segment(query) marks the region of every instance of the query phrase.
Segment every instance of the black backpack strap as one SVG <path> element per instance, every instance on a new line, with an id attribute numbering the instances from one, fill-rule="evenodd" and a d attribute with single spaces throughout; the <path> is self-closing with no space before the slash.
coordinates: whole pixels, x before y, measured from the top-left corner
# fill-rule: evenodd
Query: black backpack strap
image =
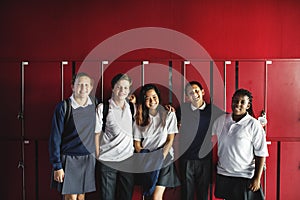
<path id="1" fill-rule="evenodd" d="M 108 102 L 104 102 L 103 105 L 103 116 L 102 123 L 103 121 L 102 128 L 102 132 L 105 132 L 106 123 L 106 119 L 108 114 L 109 108 L 109 104 Z M 129 102 L 131 114 L 132 115 L 132 119 L 134 122 L 134 114 L 135 110 L 134 105 L 133 103 Z"/>
<path id="2" fill-rule="evenodd" d="M 136 106 L 131 102 L 129 102 L 130 110 L 132 115 L 132 119 L 134 122 L 134 116 L 135 110 L 134 106 Z"/>
<path id="3" fill-rule="evenodd" d="M 67 99 L 65 99 L 64 102 L 64 125 L 65 127 L 68 122 L 71 114 L 72 107 L 71 109 L 71 103 L 69 98 Z"/>
<path id="4" fill-rule="evenodd" d="M 103 116 L 102 123 L 103 121 L 102 128 L 102 132 L 105 132 L 106 120 L 108 114 L 109 108 L 109 103 L 108 102 L 104 102 L 103 105 Z"/>

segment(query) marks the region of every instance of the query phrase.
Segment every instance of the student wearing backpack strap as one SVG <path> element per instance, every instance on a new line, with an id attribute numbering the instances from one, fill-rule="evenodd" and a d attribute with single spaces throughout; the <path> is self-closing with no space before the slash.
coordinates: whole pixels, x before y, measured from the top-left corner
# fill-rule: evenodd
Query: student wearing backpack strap
<path id="1" fill-rule="evenodd" d="M 95 131 L 96 135 L 95 139 L 96 145 L 96 156 L 99 161 L 100 177 L 99 176 L 100 182 L 99 188 L 100 188 L 101 199 L 116 199 L 131 200 L 134 186 L 134 177 L 132 173 L 129 173 L 122 169 L 123 163 L 130 159 L 134 152 L 132 128 L 133 121 L 132 112 L 130 108 L 130 104 L 126 101 L 130 92 L 130 87 L 132 83 L 131 78 L 125 74 L 118 74 L 111 80 L 112 96 L 108 101 L 108 103 L 101 103 L 97 106 L 96 119 L 96 126 Z M 116 168 L 115 166 L 119 166 L 121 168 Z M 118 188 L 118 193 L 116 190 Z"/>
<path id="2" fill-rule="evenodd" d="M 65 200 L 73 199 L 82 200 L 85 198 L 85 193 L 96 191 L 95 182 L 95 159 L 93 154 L 95 150 L 94 132 L 95 128 L 95 103 L 89 96 L 93 86 L 93 81 L 90 76 L 84 73 L 78 73 L 72 82 L 72 87 L 73 93 L 69 99 L 60 102 L 56 107 L 52 121 L 52 127 L 49 142 L 49 149 L 50 161 L 53 167 L 51 182 L 51 188 L 56 188 L 63 196 Z"/>

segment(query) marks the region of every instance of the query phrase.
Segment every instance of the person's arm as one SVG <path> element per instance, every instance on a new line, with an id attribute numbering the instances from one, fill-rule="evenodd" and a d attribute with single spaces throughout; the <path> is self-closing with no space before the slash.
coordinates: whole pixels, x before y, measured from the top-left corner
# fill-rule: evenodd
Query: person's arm
<path id="1" fill-rule="evenodd" d="M 54 171 L 54 180 L 59 182 L 63 182 L 64 176 L 64 170 L 62 169 L 62 165 L 60 152 L 60 148 L 62 139 L 62 135 L 64 127 L 64 112 L 62 104 L 61 104 L 59 105 L 58 105 L 54 113 L 52 120 L 52 125 L 51 132 L 49 140 L 49 151 L 50 161 L 53 167 Z"/>
<path id="2" fill-rule="evenodd" d="M 163 148 L 163 153 L 164 159 L 165 159 L 171 148 L 173 144 L 175 135 L 173 132 L 172 134 L 168 134 L 166 142 Z"/>
<path id="3" fill-rule="evenodd" d="M 102 122 L 103 114 L 103 104 L 99 104 L 97 107 L 96 112 L 96 117 L 95 134 L 95 155 L 97 159 L 99 158 L 100 154 L 100 140 L 102 132 L 103 120 Z"/>
<path id="4" fill-rule="evenodd" d="M 100 133 L 95 133 L 95 149 L 96 147 L 95 151 L 95 155 L 97 159 L 99 158 L 100 154 Z"/>
<path id="5" fill-rule="evenodd" d="M 261 176 L 263 172 L 263 169 L 265 161 L 265 157 L 263 157 L 255 156 L 255 170 L 254 175 L 252 179 L 251 183 L 249 187 L 250 190 L 255 191 L 259 190 L 260 188 L 260 184 Z"/>

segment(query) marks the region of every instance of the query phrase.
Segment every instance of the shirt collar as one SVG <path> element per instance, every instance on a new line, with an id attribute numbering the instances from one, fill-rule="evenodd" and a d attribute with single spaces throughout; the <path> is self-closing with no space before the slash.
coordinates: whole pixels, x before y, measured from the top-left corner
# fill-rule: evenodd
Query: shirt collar
<path id="1" fill-rule="evenodd" d="M 76 109 L 80 107 L 84 107 L 83 108 L 88 106 L 92 104 L 92 102 L 89 96 L 86 104 L 82 106 L 77 103 L 74 98 L 72 94 L 70 98 L 71 100 L 71 105 L 73 109 Z"/>
<path id="2" fill-rule="evenodd" d="M 206 106 L 205 100 L 203 104 L 203 105 L 198 108 L 199 107 L 195 107 L 192 103 L 191 105 L 191 109 L 194 111 L 198 109 L 200 110 L 204 110 Z"/>
<path id="3" fill-rule="evenodd" d="M 251 119 L 251 115 L 249 115 L 248 111 L 247 113 L 240 121 L 236 122 L 234 121 L 232 117 L 232 112 L 230 115 L 230 121 L 233 123 L 239 124 L 243 124 L 245 120 L 249 119 L 250 117 Z"/>
<path id="4" fill-rule="evenodd" d="M 112 98 L 108 100 L 109 104 L 114 108 L 121 109 L 123 108 L 121 108 L 116 104 Z M 124 106 L 125 110 L 129 105 L 126 100 L 125 103 L 125 108 Z"/>

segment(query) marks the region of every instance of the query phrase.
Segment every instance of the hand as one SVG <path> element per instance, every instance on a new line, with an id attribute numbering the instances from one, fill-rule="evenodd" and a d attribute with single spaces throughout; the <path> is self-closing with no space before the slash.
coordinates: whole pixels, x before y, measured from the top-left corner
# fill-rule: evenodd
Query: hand
<path id="1" fill-rule="evenodd" d="M 134 105 L 136 102 L 136 96 L 133 94 L 129 95 L 128 98 L 129 102 L 133 103 Z"/>
<path id="2" fill-rule="evenodd" d="M 62 183 L 64 180 L 64 171 L 65 170 L 62 169 L 54 171 L 54 180 L 60 183 Z"/>
<path id="3" fill-rule="evenodd" d="M 95 154 L 96 159 L 98 159 L 100 155 L 100 150 L 98 149 L 100 148 L 96 149 Z"/>
<path id="4" fill-rule="evenodd" d="M 170 112 L 176 112 L 175 108 L 169 104 L 170 105 L 165 105 L 165 109 L 169 111 Z"/>
<path id="5" fill-rule="evenodd" d="M 165 160 L 168 154 L 168 152 L 163 152 L 163 159 Z"/>
<path id="6" fill-rule="evenodd" d="M 258 179 L 254 178 L 253 180 L 252 178 L 250 185 L 249 184 L 249 189 L 254 192 L 260 189 L 260 179 Z"/>

